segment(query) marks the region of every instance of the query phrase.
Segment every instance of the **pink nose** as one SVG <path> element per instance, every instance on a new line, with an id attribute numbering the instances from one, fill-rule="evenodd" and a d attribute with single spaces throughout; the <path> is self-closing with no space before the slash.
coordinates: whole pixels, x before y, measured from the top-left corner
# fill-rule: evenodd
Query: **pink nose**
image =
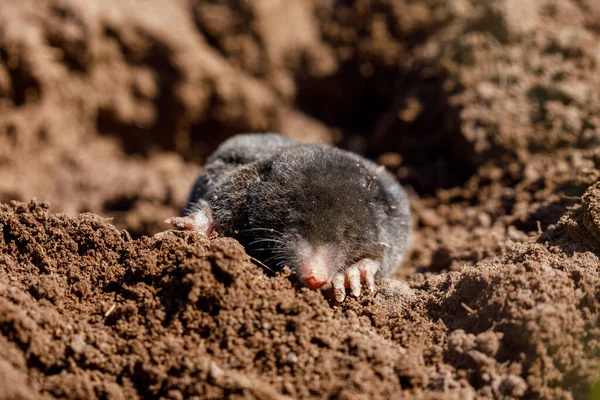
<path id="1" fill-rule="evenodd" d="M 309 277 L 304 277 L 304 280 L 309 287 L 313 289 L 317 289 L 321 287 L 327 283 L 327 281 L 325 280 L 318 280 L 316 277 L 312 276 L 307 276 Z"/>

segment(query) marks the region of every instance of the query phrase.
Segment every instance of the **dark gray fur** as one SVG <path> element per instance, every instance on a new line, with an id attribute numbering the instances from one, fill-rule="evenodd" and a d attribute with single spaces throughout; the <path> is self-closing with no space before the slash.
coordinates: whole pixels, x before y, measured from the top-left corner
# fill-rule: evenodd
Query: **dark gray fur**
<path id="1" fill-rule="evenodd" d="M 377 277 L 386 277 L 398 268 L 404 254 L 411 231 L 411 221 L 408 199 L 403 189 L 389 173 L 372 162 L 357 155 L 330 146 L 300 144 L 276 134 L 245 134 L 235 136 L 222 144 L 208 160 L 193 188 L 186 208 L 188 212 L 195 209 L 202 200 L 210 203 L 220 235 L 236 237 L 245 247 L 248 253 L 267 264 L 270 268 L 278 269 L 285 265 L 296 268 L 296 245 L 303 239 L 313 245 L 329 243 L 335 246 L 336 258 L 332 267 L 338 271 L 365 257 L 381 260 L 381 265 Z"/>

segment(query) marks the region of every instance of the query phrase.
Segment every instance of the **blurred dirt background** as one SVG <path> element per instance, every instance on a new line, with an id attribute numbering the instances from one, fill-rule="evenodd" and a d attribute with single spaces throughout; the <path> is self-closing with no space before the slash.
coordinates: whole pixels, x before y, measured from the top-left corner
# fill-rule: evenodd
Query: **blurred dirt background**
<path id="1" fill-rule="evenodd" d="M 0 398 L 272 398 L 520 398 L 585 399 L 596 381 L 600 349 L 600 3 L 595 0 L 313 0 L 100 0 L 5 0 L 0 8 L 0 204 L 0 314 Z M 301 141 L 332 143 L 380 161 L 410 190 L 415 227 L 412 246 L 397 281 L 382 281 L 378 293 L 334 307 L 320 293 L 293 287 L 285 273 L 271 279 L 252 263 L 235 241 L 225 238 L 209 241 L 187 233 L 154 234 L 167 228 L 161 221 L 178 212 L 203 161 L 221 141 L 239 132 L 277 131 Z"/>

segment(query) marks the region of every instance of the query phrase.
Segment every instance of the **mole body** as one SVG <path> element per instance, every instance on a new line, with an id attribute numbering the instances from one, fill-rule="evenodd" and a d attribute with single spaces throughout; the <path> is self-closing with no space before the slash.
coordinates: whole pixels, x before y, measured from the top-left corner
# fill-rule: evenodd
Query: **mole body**
<path id="1" fill-rule="evenodd" d="M 208 236 L 215 229 L 220 235 L 234 237 L 244 246 L 249 254 L 273 270 L 290 267 L 305 285 L 315 289 L 332 287 L 337 301 L 343 301 L 348 287 L 355 296 L 360 296 L 362 282 L 373 291 L 375 279 L 390 275 L 399 267 L 412 229 L 408 199 L 403 189 L 385 169 L 357 155 L 326 145 L 300 144 L 276 134 L 242 134 L 225 141 L 208 160 L 193 187 L 182 217 L 172 218 L 166 221 L 177 227 L 196 230 Z"/>

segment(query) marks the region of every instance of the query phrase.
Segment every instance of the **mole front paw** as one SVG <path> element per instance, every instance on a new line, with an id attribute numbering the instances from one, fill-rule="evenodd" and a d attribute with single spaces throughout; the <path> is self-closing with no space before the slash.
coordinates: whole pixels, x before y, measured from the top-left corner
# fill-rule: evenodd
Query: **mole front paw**
<path id="1" fill-rule="evenodd" d="M 207 237 L 209 237 L 214 230 L 215 226 L 215 222 L 212 210 L 208 204 L 209 203 L 200 203 L 191 213 L 183 217 L 174 217 L 166 219 L 164 222 L 168 223 L 177 228 L 199 232 Z"/>
<path id="2" fill-rule="evenodd" d="M 361 284 L 364 282 L 369 290 L 373 292 L 375 287 L 374 282 L 374 277 L 380 265 L 375 261 L 370 259 L 363 259 L 358 262 L 347 267 L 343 272 L 339 272 L 333 279 L 332 284 L 334 296 L 337 302 L 343 302 L 346 296 L 346 288 L 350 288 L 352 293 L 355 297 L 359 297 L 361 293 Z"/>

